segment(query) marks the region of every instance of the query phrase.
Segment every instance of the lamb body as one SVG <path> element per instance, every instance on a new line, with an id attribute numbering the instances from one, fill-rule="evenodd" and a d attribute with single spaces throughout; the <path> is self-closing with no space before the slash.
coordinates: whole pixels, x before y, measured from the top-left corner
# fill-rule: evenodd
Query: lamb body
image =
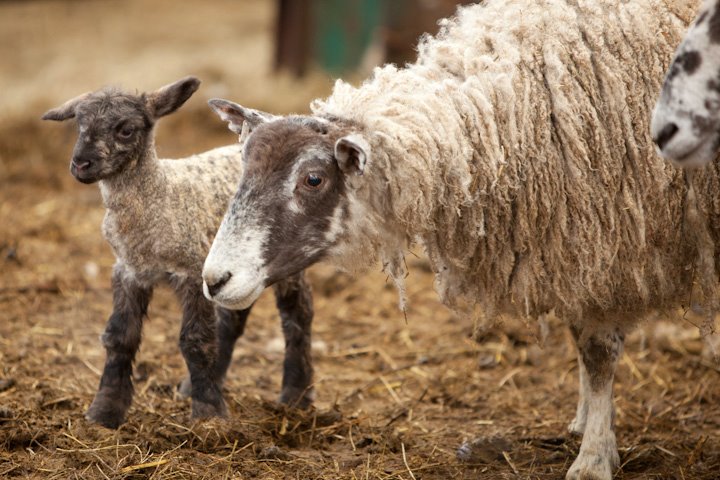
<path id="1" fill-rule="evenodd" d="M 223 415 L 227 411 L 219 389 L 230 362 L 235 341 L 243 333 L 249 310 L 235 312 L 218 307 L 215 313 L 211 303 L 203 298 L 201 275 L 202 264 L 241 173 L 240 145 L 230 145 L 178 160 L 158 159 L 154 145 L 154 125 L 156 120 L 180 107 L 196 90 L 200 82 L 191 76 L 149 94 L 133 95 L 111 88 L 83 95 L 46 114 L 43 118 L 54 120 L 77 118 L 80 131 L 70 170 L 83 184 L 98 181 L 106 211 L 102 230 L 117 259 L 113 274 L 114 309 L 102 338 L 108 354 L 99 390 L 87 414 L 88 419 L 114 428 L 123 422 L 132 397 L 132 362 L 139 345 L 143 320 L 155 285 L 163 281 L 169 281 L 183 304 L 183 322 L 179 344 L 191 374 L 180 390 L 193 398 L 193 416 Z M 288 344 L 281 401 L 306 407 L 311 401 L 310 329 L 313 312 L 309 289 L 301 274 L 277 284 L 276 295 Z"/>
<path id="2" fill-rule="evenodd" d="M 102 227 L 103 234 L 112 247 L 115 254 L 134 275 L 152 282 L 169 273 L 182 276 L 198 276 L 201 268 L 197 261 L 209 250 L 211 242 L 241 173 L 240 145 L 229 145 L 183 159 L 153 159 L 155 152 L 153 147 L 148 149 L 149 158 L 133 169 L 116 178 L 101 180 L 99 184 L 106 212 Z"/>
<path id="3" fill-rule="evenodd" d="M 650 311 L 676 307 L 689 298 L 695 275 L 710 312 L 717 307 L 715 251 L 719 208 L 707 202 L 709 184 L 718 183 L 717 171 L 696 177 L 690 189 L 684 175 L 655 155 L 649 134 L 649 115 L 674 48 L 695 11 L 696 3 L 677 0 L 523 1 L 488 0 L 481 5 L 459 9 L 457 17 L 446 22 L 439 35 L 420 42 L 418 62 L 401 69 L 389 65 L 376 70 L 372 78 L 357 89 L 339 80 L 330 98 L 313 103 L 313 116 L 258 120 L 258 112 L 219 99 L 210 104 L 235 130 L 246 124 L 251 130 L 243 151 L 246 167 L 239 189 L 209 252 L 202 275 L 208 287 L 231 272 L 233 279 L 210 295 L 219 304 L 241 306 L 251 303 L 263 286 L 271 283 L 280 264 L 296 272 L 321 259 L 358 271 L 379 259 L 402 290 L 404 249 L 415 240 L 425 247 L 436 276 L 436 287 L 444 303 L 465 313 L 479 307 L 488 320 L 505 313 L 535 318 L 553 311 L 567 322 L 578 346 L 580 393 L 577 412 L 569 430 L 584 435 L 580 452 L 567 474 L 568 478 L 611 478 L 619 463 L 613 426 L 612 381 L 626 332 Z M 274 232 L 284 230 L 292 245 L 281 245 Z M 236 232 L 242 227 L 256 240 L 249 242 Z M 246 251 L 244 258 L 229 258 L 236 251 Z M 275 212 L 271 223 L 266 212 Z"/>

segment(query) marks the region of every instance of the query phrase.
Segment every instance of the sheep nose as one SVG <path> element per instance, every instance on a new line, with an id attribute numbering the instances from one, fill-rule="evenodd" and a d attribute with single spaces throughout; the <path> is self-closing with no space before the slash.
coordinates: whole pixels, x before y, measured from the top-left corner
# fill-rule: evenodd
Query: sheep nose
<path id="1" fill-rule="evenodd" d="M 672 138 L 678 131 L 678 126 L 674 123 L 669 123 L 665 125 L 653 140 L 660 149 L 662 150 Z"/>
<path id="2" fill-rule="evenodd" d="M 213 297 L 226 285 L 232 276 L 232 274 L 228 271 L 217 277 L 208 274 L 204 275 L 204 279 L 208 289 L 210 296 Z"/>

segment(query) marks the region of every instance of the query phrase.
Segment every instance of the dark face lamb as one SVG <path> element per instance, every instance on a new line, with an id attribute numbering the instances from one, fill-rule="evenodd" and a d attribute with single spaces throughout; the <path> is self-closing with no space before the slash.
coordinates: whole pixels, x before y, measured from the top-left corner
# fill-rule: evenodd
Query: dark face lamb
<path id="1" fill-rule="evenodd" d="M 96 92 L 83 94 L 44 114 L 42 118 L 46 120 L 62 121 L 75 118 L 78 124 L 79 134 L 72 156 L 70 171 L 78 181 L 88 184 L 111 178 L 133 167 L 148 149 L 153 137 L 152 130 L 157 119 L 175 111 L 196 91 L 200 84 L 199 79 L 188 77 L 149 94 L 131 95 L 109 87 Z"/>
<path id="2" fill-rule="evenodd" d="M 296 116 L 278 118 L 223 100 L 210 100 L 210 106 L 238 133 L 251 131 L 243 151 L 245 169 L 237 192 L 216 236 L 203 268 L 204 290 L 206 297 L 228 308 L 241 309 L 252 304 L 265 287 L 294 274 L 332 253 L 345 233 L 350 212 L 349 178 L 363 174 L 369 147 L 360 136 L 349 134 L 351 127 L 317 118 Z"/>

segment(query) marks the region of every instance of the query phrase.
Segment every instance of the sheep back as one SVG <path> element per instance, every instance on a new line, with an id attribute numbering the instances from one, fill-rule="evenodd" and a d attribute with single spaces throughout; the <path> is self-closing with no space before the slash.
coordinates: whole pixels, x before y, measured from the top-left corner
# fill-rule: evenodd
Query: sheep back
<path id="1" fill-rule="evenodd" d="M 315 114 L 345 118 L 363 127 L 371 142 L 373 155 L 364 185 L 358 185 L 357 194 L 378 216 L 367 215 L 363 245 L 375 245 L 389 238 L 417 239 L 426 249 L 437 278 L 436 286 L 444 302 L 463 311 L 480 306 L 489 318 L 503 311 L 535 317 L 553 309 L 564 318 L 609 317 L 620 323 L 649 309 L 673 306 L 688 299 L 693 279 L 715 280 L 714 263 L 698 239 L 708 235 L 707 208 L 688 220 L 688 185 L 682 173 L 657 157 L 648 134 L 650 114 L 671 56 L 697 5 L 683 0 L 592 1 L 536 0 L 491 1 L 459 9 L 456 17 L 443 23 L 440 34 L 420 41 L 418 62 L 401 69 L 389 65 L 375 70 L 373 78 L 357 89 L 339 80 L 330 98 L 313 103 Z M 693 271 L 700 254 L 711 265 L 702 272 Z M 358 247 L 358 261 L 376 258 Z M 394 243 L 395 256 L 405 246 Z M 378 252 L 386 260 L 394 255 Z"/>

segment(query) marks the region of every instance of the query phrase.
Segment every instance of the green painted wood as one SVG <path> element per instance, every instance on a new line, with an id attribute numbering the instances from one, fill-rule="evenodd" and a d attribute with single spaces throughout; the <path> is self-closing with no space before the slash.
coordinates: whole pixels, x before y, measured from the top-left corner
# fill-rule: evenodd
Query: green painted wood
<path id="1" fill-rule="evenodd" d="M 374 33 L 382 23 L 382 9 L 381 0 L 315 0 L 313 4 L 314 42 L 314 59 L 322 68 L 332 73 L 339 73 L 357 68 L 361 62 L 364 54 L 368 47 L 372 42 Z"/>

